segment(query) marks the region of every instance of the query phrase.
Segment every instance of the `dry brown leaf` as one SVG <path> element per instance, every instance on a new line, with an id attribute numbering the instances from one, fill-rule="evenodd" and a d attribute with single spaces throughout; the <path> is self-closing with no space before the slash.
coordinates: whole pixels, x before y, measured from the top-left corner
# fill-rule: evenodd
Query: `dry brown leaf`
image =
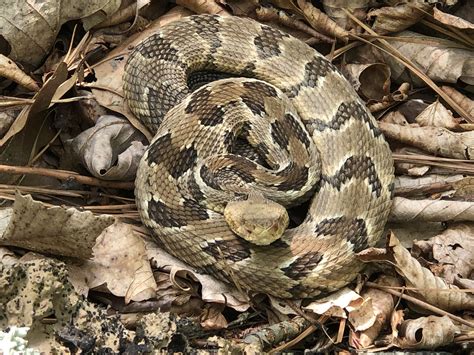
<path id="1" fill-rule="evenodd" d="M 228 323 L 222 313 L 224 309 L 224 305 L 211 304 L 207 304 L 203 310 L 200 319 L 200 324 L 204 330 L 218 330 L 227 328 Z"/>
<path id="2" fill-rule="evenodd" d="M 454 283 L 457 278 L 470 278 L 474 268 L 474 224 L 457 224 L 451 226 L 441 234 L 426 241 L 415 241 L 413 251 L 419 250 L 419 254 L 423 254 L 426 260 L 433 260 L 437 263 L 429 266 L 430 270 L 436 275 L 443 278 L 450 283 Z"/>
<path id="3" fill-rule="evenodd" d="M 257 19 L 263 22 L 268 22 L 269 25 L 274 26 L 285 32 L 286 32 L 310 45 L 313 43 L 322 42 L 331 43 L 335 42 L 331 38 L 316 31 L 305 23 L 305 22 L 293 16 L 289 16 L 285 11 L 276 9 L 271 7 L 265 7 L 261 6 L 256 9 L 256 13 Z M 276 23 L 283 25 L 284 27 L 280 26 L 276 26 Z"/>
<path id="4" fill-rule="evenodd" d="M 66 81 L 68 73 L 67 66 L 64 62 L 61 62 L 56 69 L 54 73 L 34 96 L 34 102 L 32 105 L 28 106 L 23 109 L 2 139 L 0 139 L 0 146 L 2 146 L 12 137 L 22 130 L 25 126 L 29 118 L 40 113 L 48 108 L 55 93 L 62 83 Z M 38 117 L 34 118 L 38 120 Z"/>
<path id="5" fill-rule="evenodd" d="M 453 130 L 459 130 L 460 126 L 461 118 L 454 118 L 452 112 L 449 110 L 442 104 L 438 101 L 436 101 L 430 105 L 417 116 L 415 120 L 421 126 L 427 126 L 442 127 Z"/>
<path id="6" fill-rule="evenodd" d="M 345 9 L 361 20 L 365 19 L 366 15 L 366 11 L 368 7 L 370 0 L 354 0 L 349 2 L 346 0 L 323 0 L 322 2 L 325 11 L 329 17 L 333 20 L 342 28 L 349 30 L 358 27 L 353 22 L 347 15 L 343 9 Z"/>
<path id="7" fill-rule="evenodd" d="M 465 177 L 464 179 L 454 182 L 453 181 L 453 186 L 455 189 L 454 197 L 461 200 L 466 200 L 471 201 L 473 200 L 472 196 L 474 195 L 474 178 L 472 177 Z"/>
<path id="8" fill-rule="evenodd" d="M 375 323 L 376 319 L 376 315 L 374 311 L 373 303 L 373 299 L 368 297 L 364 297 L 363 302 L 357 307 L 353 310 L 350 311 L 348 315 L 348 319 L 350 323 L 355 331 L 362 331 L 367 329 L 371 327 Z"/>
<path id="9" fill-rule="evenodd" d="M 433 80 L 448 83 L 455 83 L 460 80 L 468 84 L 474 84 L 474 57 L 472 51 L 461 48 L 453 42 L 408 31 L 404 31 L 399 33 L 389 40 L 389 43 L 403 55 L 415 63 L 419 69 Z M 386 63 L 390 66 L 392 74 L 393 81 L 398 82 L 408 82 L 417 87 L 422 87 L 426 85 L 424 81 L 411 73 L 404 64 L 401 63 L 388 54 L 382 53 Z M 412 41 L 406 41 L 405 38 L 412 38 Z M 402 37 L 398 41 L 397 37 Z"/>
<path id="10" fill-rule="evenodd" d="M 403 3 L 396 6 L 388 6 L 378 9 L 370 11 L 368 15 L 369 19 L 375 17 L 375 21 L 372 27 L 373 30 L 380 34 L 387 34 L 404 30 L 416 23 L 426 15 L 424 11 L 427 11 L 432 7 L 428 4 L 421 3 L 417 3 L 403 4 Z"/>
<path id="11" fill-rule="evenodd" d="M 412 246 L 415 239 L 428 239 L 437 235 L 441 233 L 445 230 L 445 225 L 441 222 L 429 222 L 417 221 L 416 223 L 388 222 L 385 229 L 388 231 L 392 231 L 397 237 L 402 245 L 408 248 Z"/>
<path id="12" fill-rule="evenodd" d="M 474 202 L 462 201 L 440 200 L 432 200 L 428 199 L 420 200 L 413 200 L 400 197 L 394 197 L 393 204 L 389 220 L 393 222 L 416 222 L 420 221 L 431 222 L 443 222 L 448 221 L 452 222 L 459 221 L 474 221 Z"/>
<path id="13" fill-rule="evenodd" d="M 17 0 L 4 0 L 2 4 L 2 15 L 0 19 L 0 32 L 11 48 L 11 52 L 7 54 L 12 60 L 35 68 L 49 52 L 62 25 L 69 20 L 82 18 L 86 31 L 93 25 L 102 21 L 109 14 L 114 13 L 119 7 L 122 1 L 116 0 L 83 0 L 72 2 L 56 0 L 37 1 Z"/>
<path id="14" fill-rule="evenodd" d="M 453 14 L 468 21 L 472 23 L 474 23 L 474 3 L 470 1 L 460 1 L 458 4 L 458 0 L 449 0 L 453 2 L 457 5 L 454 9 L 454 10 Z M 451 5 L 453 4 L 449 4 L 447 5 Z"/>
<path id="15" fill-rule="evenodd" d="M 125 303 L 132 301 L 142 301 L 154 297 L 157 290 L 157 286 L 148 259 L 144 243 L 142 239 L 135 234 L 131 225 L 119 222 L 116 222 L 105 229 L 97 239 L 95 246 L 93 248 L 93 257 L 90 261 L 86 261 L 82 267 L 87 274 L 88 286 L 92 288 L 103 286 L 113 294 L 119 297 L 125 297 Z"/>
<path id="16" fill-rule="evenodd" d="M 42 253 L 80 258 L 87 258 L 91 256 L 93 247 L 96 239 L 104 229 L 113 223 L 115 218 L 107 215 L 95 216 L 89 211 L 81 212 L 73 208 L 51 207 L 46 207 L 40 202 L 34 201 L 30 195 L 24 196 L 17 194 L 13 208 L 7 210 L 10 216 L 2 221 L 6 229 L 0 230 L 1 235 L 0 244 L 15 246 Z M 7 217 L 4 210 L 3 218 Z"/>
<path id="17" fill-rule="evenodd" d="M 245 16 L 250 17 L 254 16 L 256 10 L 259 6 L 258 1 L 254 0 L 216 0 L 217 3 L 228 6 L 232 11 L 233 16 Z"/>
<path id="18" fill-rule="evenodd" d="M 474 158 L 474 131 L 462 132 L 453 132 L 444 128 L 436 127 L 419 127 L 415 125 L 405 126 L 383 122 L 379 122 L 379 127 L 387 138 L 394 139 L 406 144 L 408 144 L 433 154 L 433 155 L 459 159 L 464 159 L 468 160 Z"/>
<path id="19" fill-rule="evenodd" d="M 396 176 L 394 183 L 394 192 L 396 196 L 408 197 L 409 196 L 419 196 L 426 197 L 432 194 L 441 192 L 443 197 L 449 196 L 449 197 L 453 195 L 455 190 L 455 183 L 464 179 L 463 175 L 449 175 L 431 174 L 424 177 L 418 178 L 413 178 L 406 176 Z"/>
<path id="20" fill-rule="evenodd" d="M 395 301 L 392 295 L 381 290 L 373 288 L 367 288 L 361 292 L 361 296 L 366 300 L 371 300 L 372 309 L 371 309 L 366 312 L 374 315 L 373 322 L 367 324 L 368 326 L 361 328 L 354 327 L 356 331 L 351 331 L 349 340 L 352 346 L 358 349 L 365 348 L 373 344 L 390 319 L 395 306 Z M 401 286 L 401 283 L 399 279 L 391 276 L 383 275 L 374 282 L 380 285 L 396 287 Z M 352 311 L 349 316 L 352 317 Z"/>
<path id="21" fill-rule="evenodd" d="M 466 30 L 466 32 L 470 34 L 474 34 L 474 24 L 464 19 L 454 15 L 446 13 L 442 11 L 435 7 L 433 10 L 433 18 L 438 21 L 446 25 L 462 30 Z"/>
<path id="22" fill-rule="evenodd" d="M 391 111 L 386 114 L 382 117 L 380 121 L 404 126 L 409 124 L 405 117 L 400 111 L 396 110 L 397 111 Z"/>
<path id="23" fill-rule="evenodd" d="M 32 91 L 38 91 L 39 87 L 37 83 L 29 76 L 22 71 L 12 60 L 1 54 L 0 55 L 0 77 L 4 77 L 11 80 L 28 89 Z"/>
<path id="24" fill-rule="evenodd" d="M 382 254 L 379 249 L 368 250 L 358 255 L 359 259 L 368 262 L 382 261 L 387 262 L 394 266 L 397 273 L 404 278 L 406 286 L 410 289 L 408 293 L 415 297 L 444 310 L 449 311 L 457 311 L 467 309 L 474 310 L 474 295 L 462 292 L 455 286 L 447 284 L 444 280 L 434 275 L 431 271 L 426 268 L 422 267 L 416 259 L 412 257 L 409 251 L 401 245 L 399 241 L 392 232 L 387 239 L 386 251 Z"/>
<path id="25" fill-rule="evenodd" d="M 242 313 L 250 307 L 248 297 L 236 289 L 233 285 L 224 283 L 216 279 L 209 275 L 196 273 L 190 266 L 170 255 L 161 249 L 151 240 L 146 240 L 146 247 L 149 258 L 153 263 L 154 267 L 170 272 L 174 275 L 179 272 L 184 272 L 191 276 L 194 280 L 198 280 L 201 285 L 201 297 L 203 301 L 210 303 L 225 304 Z"/>
<path id="26" fill-rule="evenodd" d="M 270 0 L 273 5 L 278 8 L 280 8 L 285 10 L 289 10 L 289 12 L 294 13 L 300 15 L 302 15 L 301 9 L 296 5 L 297 0 Z"/>
<path id="27" fill-rule="evenodd" d="M 398 310 L 394 312 L 393 312 L 390 320 L 390 324 L 392 332 L 391 331 L 392 338 L 397 338 L 398 336 L 398 329 L 399 325 L 403 322 L 404 318 L 405 315 L 403 310 Z"/>
<path id="28" fill-rule="evenodd" d="M 348 32 L 341 27 L 335 22 L 317 8 L 312 5 L 310 1 L 304 0 L 297 0 L 297 3 L 302 12 L 303 12 L 304 16 L 310 25 L 319 32 L 321 32 L 331 37 L 335 37 L 343 41 L 346 41 L 348 37 Z"/>
<path id="29" fill-rule="evenodd" d="M 417 162 L 395 161 L 395 170 L 398 175 L 406 175 L 412 177 L 421 177 L 425 175 L 432 170 L 431 169 L 430 165 L 423 165 Z M 408 152 L 408 154 L 412 153 L 412 149 L 402 148 L 400 149 L 394 149 L 391 153 L 400 154 L 404 154 Z M 425 154 L 422 150 L 415 153 Z M 412 148 L 415 150 L 417 148 Z"/>
<path id="30" fill-rule="evenodd" d="M 105 180 L 114 180 L 129 181 L 134 179 L 141 158 L 144 153 L 146 148 L 143 144 L 146 140 L 144 136 L 138 131 L 126 120 L 110 115 L 106 115 L 100 117 L 95 126 L 84 131 L 72 140 L 67 141 L 71 146 L 74 153 L 92 175 Z"/>
<path id="31" fill-rule="evenodd" d="M 469 99 L 469 98 L 458 91 L 452 87 L 448 86 L 442 86 L 441 89 L 446 93 L 461 107 L 471 116 L 474 117 L 474 100 Z"/>
<path id="32" fill-rule="evenodd" d="M 340 290 L 333 293 L 328 296 L 324 297 L 312 302 L 306 306 L 303 307 L 303 309 L 311 311 L 317 314 L 324 315 L 330 317 L 347 318 L 345 310 L 349 310 L 350 311 L 359 306 L 363 303 L 362 297 L 352 290 L 348 288 L 344 288 Z"/>
<path id="33" fill-rule="evenodd" d="M 459 330 L 458 329 L 450 318 L 446 316 L 441 317 L 435 316 L 431 316 L 427 317 L 422 317 L 415 319 L 405 320 L 400 326 L 399 338 L 393 340 L 394 344 L 403 349 L 435 349 L 442 346 L 452 344 L 454 340 L 454 337 Z"/>
<path id="34" fill-rule="evenodd" d="M 201 14 L 215 14 L 223 16 L 231 16 L 224 8 L 219 5 L 213 0 L 176 0 L 176 4 L 184 7 L 196 13 Z"/>
<path id="35" fill-rule="evenodd" d="M 390 69 L 387 65 L 380 63 L 375 63 L 373 64 L 348 64 L 343 66 L 342 70 L 344 74 L 358 92 L 362 96 L 366 99 L 380 101 L 382 98 L 390 93 Z"/>

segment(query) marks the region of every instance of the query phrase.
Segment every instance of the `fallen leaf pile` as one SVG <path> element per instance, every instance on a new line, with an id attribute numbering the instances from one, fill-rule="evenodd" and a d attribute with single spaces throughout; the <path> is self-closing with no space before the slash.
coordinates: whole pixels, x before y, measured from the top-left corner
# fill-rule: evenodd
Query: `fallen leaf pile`
<path id="1" fill-rule="evenodd" d="M 349 353 L 355 351 L 431 350 L 469 353 L 474 347 L 474 139 L 474 6 L 470 0 L 367 1 L 310 0 L 180 0 L 171 4 L 160 0 L 84 1 L 5 1 L 0 18 L 0 285 L 0 350 L 18 349 L 48 353 L 131 353 L 216 351 L 242 353 L 294 351 Z M 250 294 L 196 271 L 163 251 L 141 224 L 134 200 L 133 183 L 138 163 L 152 136 L 131 113 L 123 98 L 122 75 L 131 48 L 162 26 L 196 12 L 248 17 L 289 33 L 320 51 L 340 69 L 372 111 L 392 149 L 396 171 L 393 206 L 383 239 L 378 246 L 360 252 L 358 257 L 367 266 L 357 281 L 338 291 L 315 300 L 284 300 L 260 294 Z M 291 218 L 302 218 L 300 209 Z"/>

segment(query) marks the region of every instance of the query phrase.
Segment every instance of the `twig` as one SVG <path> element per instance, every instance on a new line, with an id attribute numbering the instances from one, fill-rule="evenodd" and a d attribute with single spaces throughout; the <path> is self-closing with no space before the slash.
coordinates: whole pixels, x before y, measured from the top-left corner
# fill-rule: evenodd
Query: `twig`
<path id="1" fill-rule="evenodd" d="M 112 188 L 128 190 L 134 190 L 134 182 L 105 181 L 92 177 L 80 175 L 78 173 L 69 171 L 42 168 L 18 166 L 0 165 L 0 173 L 15 174 L 19 174 L 36 175 L 52 177 L 65 181 L 74 181 L 86 185 L 108 188 Z"/>
<path id="2" fill-rule="evenodd" d="M 295 338 L 269 351 L 269 354 L 274 354 L 290 348 L 294 346 L 311 334 L 314 333 L 317 329 L 316 325 L 311 325 L 307 328 Z"/>
<path id="3" fill-rule="evenodd" d="M 263 327 L 256 332 L 248 335 L 244 338 L 244 342 L 248 344 L 255 344 L 261 347 L 273 345 L 292 337 L 296 336 L 298 337 L 285 344 L 285 349 L 288 344 L 292 346 L 295 339 L 299 339 L 298 342 L 302 339 L 302 335 L 306 336 L 318 329 L 304 318 L 300 317 L 296 317 L 291 320 L 285 321 L 269 326 Z M 271 351 L 276 352 L 279 347 Z"/>
<path id="4" fill-rule="evenodd" d="M 404 294 L 400 292 L 377 284 L 372 282 L 366 282 L 366 286 L 382 290 L 395 296 L 400 297 L 416 305 L 432 312 L 443 316 L 447 316 L 453 320 L 460 323 L 470 327 L 474 329 L 474 323 L 468 321 L 460 317 L 454 315 L 444 310 L 411 296 Z"/>

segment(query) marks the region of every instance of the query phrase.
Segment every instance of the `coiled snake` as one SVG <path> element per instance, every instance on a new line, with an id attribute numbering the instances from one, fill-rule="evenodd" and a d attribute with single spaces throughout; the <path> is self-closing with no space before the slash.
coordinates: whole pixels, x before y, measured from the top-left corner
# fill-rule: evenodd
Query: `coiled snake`
<path id="1" fill-rule="evenodd" d="M 335 290 L 352 281 L 362 268 L 354 254 L 373 245 L 380 237 L 390 209 L 393 180 L 393 164 L 389 148 L 371 115 L 348 82 L 331 63 L 309 46 L 285 33 L 249 19 L 198 14 L 167 25 L 135 47 L 126 64 L 124 79 L 125 97 L 133 113 L 156 134 L 140 164 L 136 180 L 136 200 L 142 220 L 153 231 L 161 245 L 173 255 L 202 271 L 234 283 L 242 289 L 265 293 L 284 298 L 304 298 Z M 279 235 L 285 228 L 266 221 L 274 214 L 275 202 L 289 208 L 312 197 L 307 216 L 303 222 Z M 242 218 L 257 223 L 257 238 L 249 242 L 233 232 L 223 215 L 235 211 Z M 239 209 L 239 203 L 248 196 L 251 204 Z M 264 238 L 277 232 L 271 240 L 258 241 L 259 232 Z"/>

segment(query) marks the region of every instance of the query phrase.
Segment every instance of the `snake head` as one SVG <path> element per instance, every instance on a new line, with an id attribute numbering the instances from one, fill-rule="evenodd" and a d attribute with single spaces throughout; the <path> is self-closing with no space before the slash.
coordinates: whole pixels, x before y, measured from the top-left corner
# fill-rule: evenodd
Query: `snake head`
<path id="1" fill-rule="evenodd" d="M 249 194 L 247 200 L 243 200 L 229 201 L 224 210 L 224 217 L 231 230 L 239 236 L 247 241 L 257 245 L 268 245 L 281 237 L 285 231 L 289 224 L 289 217 L 285 208 L 277 203 L 267 199 L 261 195 L 257 194 Z"/>

